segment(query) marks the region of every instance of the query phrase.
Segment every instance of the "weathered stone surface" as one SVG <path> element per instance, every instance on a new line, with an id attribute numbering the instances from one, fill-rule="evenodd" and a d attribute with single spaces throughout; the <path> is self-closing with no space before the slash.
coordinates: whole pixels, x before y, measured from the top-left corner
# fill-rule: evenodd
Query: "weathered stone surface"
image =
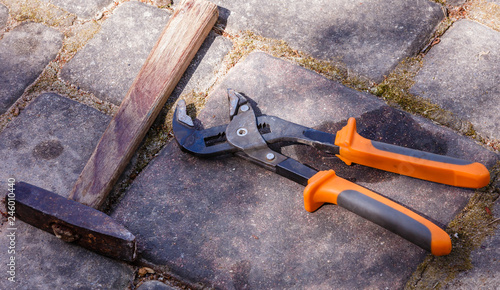
<path id="1" fill-rule="evenodd" d="M 11 178 L 38 186 L 62 195 L 67 196 L 102 134 L 110 118 L 91 108 L 54 94 L 43 94 L 25 109 L 0 135 L 0 186 L 7 188 L 7 179 Z M 8 262 L 11 256 L 15 256 L 16 266 L 16 284 L 12 284 L 5 275 L 0 281 L 0 289 L 32 289 L 36 288 L 53 289 L 81 288 L 102 289 L 124 289 L 133 277 L 133 270 L 127 265 L 95 254 L 76 246 L 64 243 L 56 237 L 17 220 L 14 226 L 4 223 L 0 229 L 0 259 Z M 12 231 L 8 228 L 15 228 L 15 254 L 8 253 L 10 239 L 9 235 Z"/>
<path id="2" fill-rule="evenodd" d="M 69 192 L 105 129 L 110 117 L 88 107 L 54 94 L 42 94 L 28 108 L 22 111 L 20 116 L 12 121 L 2 133 L 2 137 L 0 141 L 0 156 L 3 161 L 0 165 L 1 182 L 5 182 L 8 177 L 12 177 L 17 180 L 27 182 L 57 193 L 64 196 L 68 196 Z"/>
<path id="3" fill-rule="evenodd" d="M 228 39 L 218 35 L 212 31 L 202 45 L 176 87 L 173 93 L 175 100 L 181 93 L 188 93 L 191 91 L 204 91 L 214 84 L 216 80 L 215 72 L 220 68 L 223 59 L 232 47 L 232 42 Z"/>
<path id="4" fill-rule="evenodd" d="M 446 3 L 448 5 L 458 6 L 463 4 L 467 1 L 465 0 L 447 0 Z"/>
<path id="5" fill-rule="evenodd" d="M 424 59 L 424 65 L 416 77 L 416 83 L 411 89 L 412 93 L 427 98 L 461 117 L 470 121 L 478 131 L 492 138 L 500 139 L 499 129 L 500 125 L 500 33 L 478 23 L 467 20 L 462 20 L 455 23 L 443 36 L 440 43 L 432 48 Z"/>
<path id="6" fill-rule="evenodd" d="M 166 11 L 138 2 L 132 1 L 123 4 L 117 8 L 94 37 L 62 70 L 61 74 L 62 78 L 79 86 L 83 89 L 91 92 L 100 98 L 119 105 L 133 82 L 167 22 L 169 16 Z"/>
<path id="7" fill-rule="evenodd" d="M 285 40 L 294 48 L 307 52 L 321 59 L 338 59 L 346 64 L 349 68 L 378 82 L 394 68 L 403 58 L 414 54 L 422 48 L 435 27 L 443 17 L 440 5 L 431 1 L 392 1 L 374 0 L 362 1 L 340 0 L 332 1 L 328 0 L 296 1 L 292 4 L 288 1 L 246 0 L 237 1 L 229 0 L 212 0 L 221 7 L 221 16 L 227 23 L 227 28 L 231 30 L 250 30 L 267 37 Z"/>
<path id="8" fill-rule="evenodd" d="M 4 5 L 0 3 L 0 30 L 4 28 L 6 24 L 8 19 L 8 15 L 9 11 L 7 7 Z"/>
<path id="9" fill-rule="evenodd" d="M 63 35 L 57 31 L 41 24 L 27 22 L 18 26 L 4 36 L 0 43 L 0 114 L 2 114 L 22 95 L 27 86 L 31 84 L 40 74 L 48 63 L 55 58 L 62 44 Z"/>
<path id="10" fill-rule="evenodd" d="M 500 228 L 497 220 L 497 229 L 493 236 L 488 237 L 480 247 L 471 253 L 471 262 L 473 266 L 471 270 L 458 274 L 456 278 L 445 287 L 448 289 L 496 289 L 500 283 Z M 493 214 L 494 218 L 496 219 L 500 218 L 500 201 L 497 200 Z"/>
<path id="11" fill-rule="evenodd" d="M 138 236 L 140 251 L 145 258 L 155 263 L 168 266 L 174 273 L 190 280 L 221 288 L 341 288 L 346 289 L 367 288 L 401 288 L 425 255 L 424 251 L 399 237 L 337 206 L 325 205 L 313 214 L 303 209 L 302 186 L 241 159 L 228 157 L 214 160 L 201 159 L 180 151 L 175 142 L 171 142 L 149 165 L 136 180 L 112 215 Z M 304 69 L 261 53 L 255 53 L 233 68 L 222 83 L 213 91 L 205 108 L 198 117 L 206 127 L 224 123 L 228 120 L 226 88 L 230 87 L 245 94 L 257 108 L 257 112 L 276 116 L 304 125 L 332 132 L 339 130 L 350 116 L 358 117 L 358 130 L 361 135 L 377 140 L 481 162 L 491 166 L 498 157 L 468 139 L 418 118 L 388 107 L 374 97 L 347 88 Z M 347 166 L 336 158 L 304 146 L 287 146 L 281 151 L 320 170 L 335 169 L 338 174 L 368 188 L 381 193 L 443 224 L 448 223 L 465 204 L 473 191 L 414 179 L 359 166 Z"/>
<path id="12" fill-rule="evenodd" d="M 119 104 L 125 95 L 143 64 L 164 27 L 168 16 L 165 11 L 134 2 L 124 4 L 116 10 L 113 16 L 104 24 L 102 29 L 86 47 L 62 70 L 62 78 L 77 84 L 84 89 L 92 92 L 100 98 Z M 173 93 L 175 99 L 183 92 L 187 93 L 193 90 L 198 91 L 203 91 L 209 88 L 215 81 L 216 77 L 214 73 L 220 65 L 222 60 L 232 46 L 231 41 L 211 32 L 196 55 Z M 137 13 L 143 13 L 144 17 L 137 18 Z M 144 34 L 151 34 L 145 38 L 144 38 Z M 117 30 L 122 32 L 116 34 Z M 156 17 L 147 16 L 150 14 Z"/>
<path id="13" fill-rule="evenodd" d="M 161 282 L 157 281 L 146 281 L 137 288 L 139 290 L 174 290 L 177 288 L 174 288 Z"/>
<path id="14" fill-rule="evenodd" d="M 41 0 L 47 2 L 60 7 L 70 12 L 75 14 L 81 18 L 91 18 L 95 16 L 100 10 L 113 2 L 112 0 L 88 0 L 84 1 L 76 0 Z"/>

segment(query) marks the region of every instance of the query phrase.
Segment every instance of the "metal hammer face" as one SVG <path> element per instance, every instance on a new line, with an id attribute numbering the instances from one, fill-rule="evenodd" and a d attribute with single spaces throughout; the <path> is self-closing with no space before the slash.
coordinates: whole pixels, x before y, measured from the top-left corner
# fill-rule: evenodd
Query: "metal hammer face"
<path id="1" fill-rule="evenodd" d="M 109 257 L 131 262 L 135 260 L 136 256 L 136 243 L 135 236 L 130 233 L 127 229 L 107 215 L 97 210 L 44 189 L 22 182 L 15 184 L 16 200 L 16 216 L 20 219 L 29 224 L 50 233 L 67 242 L 70 242 L 90 250 Z"/>

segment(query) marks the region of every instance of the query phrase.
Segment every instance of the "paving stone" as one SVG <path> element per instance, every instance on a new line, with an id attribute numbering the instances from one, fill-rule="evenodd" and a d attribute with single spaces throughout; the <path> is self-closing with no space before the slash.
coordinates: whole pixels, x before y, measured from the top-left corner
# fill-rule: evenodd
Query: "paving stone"
<path id="1" fill-rule="evenodd" d="M 74 0 L 41 0 L 47 2 L 60 7 L 70 12 L 75 14 L 81 18 L 91 18 L 95 16 L 99 11 L 113 2 L 113 0 L 88 0 L 84 1 Z"/>
<path id="2" fill-rule="evenodd" d="M 138 2 L 132 1 L 120 5 L 103 25 L 100 31 L 89 42 L 62 70 L 61 75 L 63 79 L 73 83 L 103 99 L 119 105 L 129 89 L 158 38 L 168 20 L 169 16 L 166 11 Z"/>
<path id="3" fill-rule="evenodd" d="M 136 2 L 128 2 L 118 8 L 110 19 L 103 26 L 102 30 L 91 40 L 87 46 L 72 59 L 68 65 L 64 67 L 61 74 L 62 78 L 74 83 L 86 90 L 93 92 L 99 98 L 110 101 L 118 105 L 126 94 L 164 27 L 169 16 L 162 10 Z M 198 51 L 173 93 L 174 100 L 182 93 L 188 93 L 193 90 L 198 91 L 203 91 L 207 89 L 214 83 L 216 78 L 215 73 L 219 67 L 223 58 L 231 48 L 232 44 L 230 40 L 211 32 Z M 142 13 L 145 17 L 137 18 L 137 13 Z M 154 13 L 155 17 L 147 16 Z M 144 37 L 145 33 L 150 35 Z"/>
<path id="4" fill-rule="evenodd" d="M 197 53 L 173 92 L 173 99 L 177 99 L 182 93 L 188 93 L 191 91 L 204 91 L 214 84 L 217 78 L 215 72 L 220 68 L 223 59 L 232 47 L 232 42 L 228 39 L 221 36 L 211 31 Z"/>
<path id="5" fill-rule="evenodd" d="M 8 177 L 50 190 L 63 196 L 67 196 L 111 118 L 91 108 L 55 94 L 42 94 L 2 131 L 0 138 L 0 185 L 6 189 Z M 127 265 L 98 255 L 76 246 L 65 243 L 53 236 L 20 221 L 16 221 L 15 245 L 16 277 L 17 284 L 11 284 L 6 278 L 0 280 L 0 289 L 11 289 L 13 285 L 20 289 L 32 289 L 36 288 L 51 289 L 77 288 L 94 289 L 124 289 L 133 277 L 133 269 Z M 11 255 L 8 251 L 10 230 L 6 222 L 0 229 L 0 259 L 8 262 Z"/>
<path id="6" fill-rule="evenodd" d="M 494 234 L 486 239 L 480 247 L 472 252 L 471 257 L 471 262 L 473 266 L 471 270 L 458 274 L 456 278 L 445 287 L 448 289 L 497 289 L 500 284 L 500 228 L 498 225 Z M 493 214 L 494 218 L 496 219 L 500 218 L 500 200 L 497 200 Z"/>
<path id="7" fill-rule="evenodd" d="M 200 159 L 187 153 L 182 153 L 175 142 L 170 142 L 140 175 L 114 210 L 112 216 L 137 235 L 142 256 L 153 263 L 166 266 L 177 275 L 189 280 L 218 288 L 282 289 L 287 288 L 340 288 L 345 289 L 370 288 L 402 288 L 408 278 L 426 255 L 424 251 L 399 237 L 339 207 L 327 204 L 314 213 L 305 212 L 303 204 L 302 186 L 239 158 Z M 373 96 L 355 91 L 285 61 L 273 58 L 263 53 L 254 53 L 233 68 L 222 82 L 210 95 L 206 107 L 197 115 L 206 128 L 228 122 L 226 87 L 245 93 L 258 108 L 257 112 L 276 116 L 318 129 L 334 132 L 344 126 L 348 117 L 357 117 L 360 134 L 370 138 L 413 148 L 477 161 L 492 166 L 499 157 L 446 128 L 438 127 L 428 121 L 388 107 Z M 473 191 L 414 179 L 356 165 L 348 166 L 333 157 L 304 146 L 287 146 L 281 151 L 320 170 L 335 169 L 339 176 L 350 178 L 361 185 L 381 193 L 443 224 L 448 223 L 466 204 Z"/>
<path id="8" fill-rule="evenodd" d="M 159 281 L 147 281 L 139 286 L 137 289 L 138 290 L 174 290 L 177 288 L 174 288 L 166 284 Z"/>
<path id="9" fill-rule="evenodd" d="M 458 6 L 463 4 L 467 1 L 465 0 L 447 0 L 446 3 L 448 5 Z"/>
<path id="10" fill-rule="evenodd" d="M 467 20 L 462 20 L 455 23 L 443 36 L 440 43 L 432 48 L 424 59 L 424 64 L 415 79 L 415 84 L 411 89 L 412 93 L 426 98 L 470 121 L 477 130 L 492 138 L 500 139 L 499 131 L 500 121 L 500 33 L 478 23 Z"/>
<path id="11" fill-rule="evenodd" d="M 0 30 L 4 28 L 7 22 L 9 14 L 8 15 L 9 11 L 8 8 L 4 5 L 0 3 Z"/>
<path id="12" fill-rule="evenodd" d="M 0 153 L 4 162 L 0 163 L 1 178 L 3 183 L 8 176 L 31 183 L 62 195 L 67 196 L 78 176 L 101 136 L 110 117 L 88 107 L 54 94 L 42 94 L 28 108 L 22 111 L 20 116 L 13 120 L 2 133 Z"/>
<path id="13" fill-rule="evenodd" d="M 2 114 L 22 95 L 26 87 L 32 83 L 40 74 L 48 63 L 55 58 L 62 45 L 63 34 L 42 24 L 26 22 L 18 26 L 4 36 L 0 43 L 0 114 Z"/>
<path id="14" fill-rule="evenodd" d="M 234 31 L 243 30 L 250 30 L 267 37 L 285 40 L 293 47 L 311 54 L 315 57 L 323 59 L 340 59 L 353 71 L 379 82 L 404 58 L 414 54 L 422 48 L 435 27 L 444 16 L 439 4 L 429 1 L 398 1 L 366 0 L 362 1 L 340 0 L 332 1 L 328 0 L 296 1 L 292 4 L 288 1 L 246 0 L 212 0 L 220 6 L 221 18 L 227 22 L 227 28 Z"/>

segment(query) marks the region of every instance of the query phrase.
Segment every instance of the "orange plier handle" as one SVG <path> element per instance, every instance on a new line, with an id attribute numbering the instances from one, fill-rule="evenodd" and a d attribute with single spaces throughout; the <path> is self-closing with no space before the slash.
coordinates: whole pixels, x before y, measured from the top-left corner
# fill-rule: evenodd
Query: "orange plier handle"
<path id="1" fill-rule="evenodd" d="M 370 140 L 359 135 L 356 130 L 356 122 L 354 118 L 350 118 L 347 125 L 336 133 L 335 144 L 340 147 L 338 157 L 347 164 L 355 163 L 383 170 L 417 178 L 440 183 L 459 187 L 476 188 L 480 188 L 486 186 L 490 181 L 490 173 L 483 164 L 450 157 L 402 147 Z"/>
<path id="2" fill-rule="evenodd" d="M 312 212 L 316 210 L 325 203 L 331 203 L 336 204 L 356 214 L 381 226 L 402 237 L 437 256 L 446 255 L 451 252 L 452 246 L 449 235 L 439 227 L 430 221 L 410 210 L 378 194 L 342 178 L 337 176 L 333 170 L 321 171 L 309 179 L 309 182 L 304 191 L 304 204 L 307 211 Z"/>

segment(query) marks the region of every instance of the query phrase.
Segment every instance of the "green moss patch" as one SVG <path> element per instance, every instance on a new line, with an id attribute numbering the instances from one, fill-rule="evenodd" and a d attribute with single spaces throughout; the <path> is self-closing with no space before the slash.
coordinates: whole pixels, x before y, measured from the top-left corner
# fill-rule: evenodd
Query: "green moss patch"
<path id="1" fill-rule="evenodd" d="M 15 20 L 20 21 L 30 21 L 43 23 L 50 26 L 57 27 L 66 27 L 72 24 L 77 18 L 77 16 L 49 3 L 36 0 L 4 0 L 6 5 L 10 8 L 10 13 Z"/>

